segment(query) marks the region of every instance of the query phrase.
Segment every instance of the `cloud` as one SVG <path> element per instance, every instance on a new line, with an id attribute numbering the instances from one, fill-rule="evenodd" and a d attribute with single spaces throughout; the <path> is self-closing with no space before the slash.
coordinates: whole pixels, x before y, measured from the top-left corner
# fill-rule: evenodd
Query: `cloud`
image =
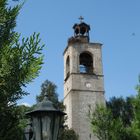
<path id="1" fill-rule="evenodd" d="M 28 106 L 26 107 L 30 107 L 32 106 L 28 103 L 24 102 L 19 105 L 21 105 Z"/>

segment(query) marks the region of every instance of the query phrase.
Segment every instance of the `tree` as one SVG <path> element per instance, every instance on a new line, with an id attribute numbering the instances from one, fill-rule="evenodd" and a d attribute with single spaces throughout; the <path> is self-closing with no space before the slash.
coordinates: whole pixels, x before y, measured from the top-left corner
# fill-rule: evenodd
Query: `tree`
<path id="1" fill-rule="evenodd" d="M 0 133 L 0 139 L 5 140 L 20 140 L 21 138 L 21 133 L 20 129 L 19 124 L 20 117 L 18 108 L 16 104 L 17 100 L 21 99 L 23 96 L 29 94 L 24 91 L 22 87 L 24 87 L 35 78 L 37 77 L 41 68 L 41 66 L 43 62 L 43 57 L 41 53 L 42 50 L 44 45 L 41 45 L 41 41 L 39 37 L 39 34 L 34 33 L 34 34 L 27 38 L 21 38 L 21 35 L 14 30 L 16 26 L 16 18 L 22 6 L 23 5 L 18 5 L 12 8 L 13 7 L 8 7 L 7 2 L 8 4 L 7 0 L 1 0 L 0 3 L 0 113 L 0 124 L 1 128 Z M 17 134 L 20 133 L 20 135 Z"/>
<path id="2" fill-rule="evenodd" d="M 28 106 L 22 105 L 21 105 L 17 106 L 18 115 L 19 117 L 18 116 L 19 120 L 18 126 L 19 130 L 18 128 L 18 134 L 16 135 L 20 138 L 18 139 L 21 140 L 19 139 L 24 140 L 24 135 L 25 127 L 26 127 L 28 122 L 28 118 L 25 117 L 25 113 L 29 111 L 30 111 L 31 108 Z"/>
<path id="3" fill-rule="evenodd" d="M 140 138 L 140 75 L 139 78 L 139 83 L 136 87 L 136 89 L 138 93 L 134 99 L 133 99 L 132 103 L 133 107 L 134 117 L 132 121 L 131 126 L 127 128 L 129 129 L 127 129 L 129 134 L 129 136 L 130 134 L 132 138 L 136 140 L 139 140 Z"/>
<path id="4" fill-rule="evenodd" d="M 90 115 L 91 123 L 93 132 L 97 137 L 100 140 L 120 140 L 120 139 L 122 140 L 122 138 L 120 134 L 121 133 L 124 131 L 122 121 L 120 118 L 114 119 L 113 115 L 110 109 L 109 109 L 102 105 L 97 105 L 97 106 L 93 114 Z"/>
<path id="5" fill-rule="evenodd" d="M 121 97 L 119 98 L 113 98 L 107 102 L 107 106 L 104 106 L 98 105 L 93 113 L 90 117 L 92 129 L 94 134 L 100 139 L 98 140 L 132 140 L 132 134 L 131 136 L 128 132 L 128 129 L 131 125 L 131 121 L 132 121 L 134 116 L 133 114 L 133 110 L 132 103 L 130 103 L 129 102 L 130 106 L 128 106 L 128 101 L 127 101 Z M 127 99 L 129 99 L 128 97 Z"/>
<path id="6" fill-rule="evenodd" d="M 106 103 L 107 109 L 108 107 L 111 111 L 113 115 L 113 119 L 114 117 L 115 119 L 120 117 L 121 118 L 124 125 L 124 126 L 128 126 L 130 125 L 133 118 L 134 117 L 133 112 L 133 107 L 132 102 L 133 98 L 132 96 L 130 97 L 126 97 L 126 99 L 125 99 L 122 97 L 117 97 L 119 98 L 113 97 L 108 101 Z"/>
<path id="7" fill-rule="evenodd" d="M 52 101 L 53 104 L 55 108 L 59 109 L 64 110 L 63 102 L 60 102 L 58 99 L 58 95 L 56 91 L 57 87 L 54 83 L 48 80 L 45 80 L 43 84 L 41 86 L 41 94 L 36 97 L 37 102 L 41 102 L 43 100 L 44 96 L 47 96 L 50 101 Z"/>

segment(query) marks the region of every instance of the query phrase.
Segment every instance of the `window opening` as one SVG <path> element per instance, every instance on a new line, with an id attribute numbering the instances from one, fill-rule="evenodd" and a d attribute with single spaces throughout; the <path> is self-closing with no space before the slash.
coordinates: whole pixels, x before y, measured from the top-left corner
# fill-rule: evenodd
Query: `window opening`
<path id="1" fill-rule="evenodd" d="M 93 73 L 93 61 L 92 57 L 89 53 L 85 52 L 81 54 L 80 53 L 80 58 L 79 62 L 80 60 L 79 65 L 79 69 L 80 73 Z"/>
<path id="2" fill-rule="evenodd" d="M 70 74 L 70 59 L 68 55 L 66 62 L 66 76 L 67 78 Z"/>

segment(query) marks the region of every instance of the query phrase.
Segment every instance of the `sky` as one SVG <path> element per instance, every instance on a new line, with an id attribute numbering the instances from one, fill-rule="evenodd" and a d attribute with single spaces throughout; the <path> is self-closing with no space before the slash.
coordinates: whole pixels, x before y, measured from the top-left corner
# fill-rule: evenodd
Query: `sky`
<path id="1" fill-rule="evenodd" d="M 39 76 L 31 83 L 24 89 L 31 94 L 19 101 L 19 104 L 24 103 L 32 105 L 36 103 L 36 95 L 39 95 L 41 90 L 40 87 L 43 82 L 47 79 L 53 82 L 57 85 L 57 92 L 61 101 L 63 98 L 63 74 L 64 76 L 63 67 L 63 52 L 67 45 L 67 39 L 74 35 L 72 27 L 75 23 L 79 23 L 79 17 L 82 16 L 84 17 L 84 22 L 90 25 L 91 29 L 90 34 L 90 42 L 97 42 L 103 44 L 102 51 L 105 92 L 105 97 L 107 100 L 114 96 L 118 97 L 123 96 L 124 98 L 128 96 L 135 95 L 136 93 L 135 87 L 138 83 L 138 76 L 140 73 L 140 16 L 140 0 L 27 0 L 23 6 L 21 10 L 17 19 L 17 26 L 15 30 L 19 32 L 24 37 L 28 37 L 34 32 L 39 32 L 43 43 L 46 45 L 43 51 L 44 57 L 44 63 Z M 19 2 L 14 2 L 15 4 Z"/>

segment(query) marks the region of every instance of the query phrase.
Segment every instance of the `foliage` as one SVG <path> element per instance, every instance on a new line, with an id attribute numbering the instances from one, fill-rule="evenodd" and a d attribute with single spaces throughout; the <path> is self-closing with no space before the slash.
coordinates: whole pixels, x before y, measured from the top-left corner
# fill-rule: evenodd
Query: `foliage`
<path id="1" fill-rule="evenodd" d="M 23 132 L 25 125 L 26 127 L 26 120 L 24 114 L 28 109 L 28 107 L 22 106 L 14 106 L 9 108 L 10 107 L 5 108 L 5 109 L 2 113 L 1 111 L 0 118 L 1 119 L 0 122 L 1 129 L 0 132 L 0 139 L 3 140 L 19 140 L 23 139 L 23 134 L 24 130 Z"/>
<path id="2" fill-rule="evenodd" d="M 115 98 L 117 97 L 113 97 L 108 101 L 106 103 L 107 109 L 108 107 L 111 111 L 114 119 L 116 119 L 120 117 L 122 120 L 124 126 L 127 126 L 131 124 L 131 120 L 133 119 L 133 107 L 132 103 L 133 97 L 128 97 L 125 99 L 121 97 Z"/>
<path id="3" fill-rule="evenodd" d="M 21 117 L 18 118 L 20 118 L 19 123 L 20 124 L 18 124 L 21 129 L 22 127 L 22 132 L 24 132 L 24 128 L 26 127 L 27 123 L 28 120 L 25 118 L 25 113 L 29 111 L 30 111 L 30 107 L 28 106 L 23 105 L 19 105 L 18 107 L 17 105 L 17 109 L 19 113 L 17 114 Z"/>
<path id="4" fill-rule="evenodd" d="M 52 100 L 52 102 L 57 104 L 58 100 L 58 96 L 56 91 L 57 87 L 54 83 L 48 80 L 45 80 L 43 84 L 42 82 L 41 89 L 41 94 L 40 95 L 36 97 L 37 102 L 41 102 L 46 95 L 51 102 Z"/>
<path id="5" fill-rule="evenodd" d="M 16 24 L 16 18 L 18 14 L 21 7 L 21 5 L 18 5 L 12 8 L 11 7 L 7 7 L 7 0 L 1 0 L 0 3 L 0 49 L 3 46 L 9 45 L 12 41 L 15 35 L 15 31 L 13 29 L 15 28 Z"/>
<path id="6" fill-rule="evenodd" d="M 120 118 L 115 119 L 114 120 L 113 115 L 110 109 L 108 109 L 105 107 L 101 105 L 100 106 L 98 105 L 94 113 L 90 116 L 91 118 L 91 122 L 93 133 L 97 136 L 99 140 L 117 140 L 121 139 L 121 136 L 117 134 L 124 132 L 122 122 Z"/>
<path id="7" fill-rule="evenodd" d="M 138 93 L 135 98 L 134 98 L 132 102 L 134 114 L 134 120 L 133 118 L 132 122 L 131 126 L 127 129 L 129 134 L 134 138 L 132 139 L 139 140 L 140 138 L 140 75 L 139 77 L 139 83 L 136 87 L 136 89 Z"/>
<path id="8" fill-rule="evenodd" d="M 7 6 L 7 0 L 1 0 L 0 3 L 0 113 L 1 111 L 0 118 L 0 124 L 1 128 L 0 133 L 0 139 L 5 140 L 18 140 L 22 139 L 21 136 L 21 132 L 20 119 L 21 115 L 19 109 L 16 104 L 17 100 L 21 99 L 24 95 L 28 95 L 27 94 L 23 89 L 22 87 L 24 87 L 35 78 L 37 77 L 41 68 L 43 57 L 41 54 L 44 45 L 41 45 L 41 41 L 39 37 L 39 34 L 34 33 L 34 34 L 27 38 L 21 38 L 20 34 L 14 31 L 14 29 L 16 25 L 16 18 L 22 6 L 18 5 L 12 8 Z"/>
<path id="9" fill-rule="evenodd" d="M 60 136 L 59 134 L 58 140 L 78 140 L 78 136 L 73 129 L 71 129 L 65 128 L 64 130 L 60 131 Z"/>
<path id="10" fill-rule="evenodd" d="M 14 102 L 22 97 L 22 95 L 26 95 L 28 93 L 26 93 L 22 90 L 22 86 L 32 81 L 38 74 L 41 67 L 42 61 L 42 57 L 36 57 L 35 55 L 41 51 L 42 49 L 42 45 L 41 47 L 39 46 L 38 45 L 40 41 L 39 39 L 39 35 L 32 34 L 34 35 L 29 38 L 25 39 L 23 37 L 22 44 L 18 43 L 19 40 L 19 36 L 15 36 L 13 43 L 14 44 L 12 44 L 8 46 L 4 46 L 1 50 L 0 64 L 1 64 L 0 69 L 0 92 L 4 94 L 2 94 L 0 95 L 2 100 L 6 102 L 7 105 L 10 101 L 10 103 L 14 103 Z M 13 85 L 14 82 L 14 87 Z"/>

